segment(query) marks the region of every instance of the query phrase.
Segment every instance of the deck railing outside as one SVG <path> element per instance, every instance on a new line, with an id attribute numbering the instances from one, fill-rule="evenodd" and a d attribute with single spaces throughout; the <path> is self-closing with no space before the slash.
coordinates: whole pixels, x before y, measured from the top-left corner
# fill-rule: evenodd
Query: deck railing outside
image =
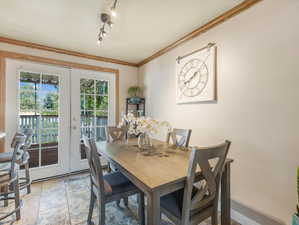
<path id="1" fill-rule="evenodd" d="M 39 158 L 41 158 L 41 166 L 55 164 L 58 162 L 58 135 L 59 117 L 56 115 L 20 115 L 19 120 L 19 128 L 29 128 L 33 129 L 32 144 L 29 151 L 31 157 L 30 162 L 30 166 L 33 167 L 39 166 Z M 105 130 L 102 128 L 107 125 L 107 117 L 101 116 L 96 117 L 95 125 L 96 123 L 98 127 L 94 128 L 91 123 L 89 127 L 87 123 L 82 130 L 86 136 L 90 137 L 94 137 L 94 132 L 97 128 L 97 139 L 104 140 L 105 138 Z M 83 125 L 83 121 L 91 121 L 91 119 L 85 117 L 81 119 L 81 128 Z M 81 158 L 85 158 L 85 153 L 81 146 L 80 150 L 81 154 Z M 39 151 L 36 151 L 40 148 L 42 149 L 41 153 L 41 157 L 39 157 Z"/>

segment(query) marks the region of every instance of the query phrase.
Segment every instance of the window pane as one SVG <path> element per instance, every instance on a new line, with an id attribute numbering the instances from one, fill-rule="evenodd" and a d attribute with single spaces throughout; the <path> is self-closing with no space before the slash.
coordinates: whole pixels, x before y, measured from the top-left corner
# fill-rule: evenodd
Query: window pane
<path id="1" fill-rule="evenodd" d="M 108 82 L 106 81 L 96 81 L 96 94 L 104 95 L 108 95 Z"/>
<path id="2" fill-rule="evenodd" d="M 108 117 L 108 113 L 106 112 L 101 111 L 97 111 L 96 114 L 96 126 L 105 126 L 107 125 Z"/>
<path id="3" fill-rule="evenodd" d="M 96 96 L 96 110 L 108 110 L 108 96 Z"/>
<path id="4" fill-rule="evenodd" d="M 58 163 L 58 129 L 43 129 L 41 135 L 41 166 L 56 164 Z"/>
<path id="5" fill-rule="evenodd" d="M 80 89 L 82 95 L 82 93 L 89 94 L 94 94 L 94 80 L 88 79 L 80 79 Z"/>
<path id="6" fill-rule="evenodd" d="M 87 110 L 94 110 L 95 106 L 95 102 L 94 97 L 93 95 L 86 95 L 85 98 L 85 104 L 84 109 Z"/>
<path id="7" fill-rule="evenodd" d="M 58 93 L 59 83 L 59 77 L 54 75 L 44 75 L 43 73 L 42 78 L 41 90 L 45 92 L 51 92 Z"/>
<path id="8" fill-rule="evenodd" d="M 94 138 L 95 136 L 95 131 L 94 127 L 84 127 L 86 128 L 81 128 L 81 137 L 82 139 L 83 135 L 89 138 Z"/>
<path id="9" fill-rule="evenodd" d="M 20 75 L 20 89 L 26 91 L 37 91 L 39 90 L 40 82 L 40 75 L 39 73 L 21 72 Z"/>
<path id="10" fill-rule="evenodd" d="M 41 124 L 42 128 L 57 128 L 58 130 L 58 121 L 59 123 L 58 115 L 53 114 L 52 116 L 51 113 L 52 112 L 47 112 L 47 114 L 43 114 L 41 117 Z"/>
<path id="11" fill-rule="evenodd" d="M 20 114 L 19 117 L 19 125 L 20 129 L 26 128 L 30 128 L 34 130 L 37 130 L 39 125 L 39 115 L 32 115 Z"/>
<path id="12" fill-rule="evenodd" d="M 94 126 L 94 112 L 92 111 L 81 111 L 81 126 L 85 126 L 83 127 L 90 126 L 88 127 L 93 126 Z"/>
<path id="13" fill-rule="evenodd" d="M 20 110 L 23 115 L 24 113 L 28 115 L 34 115 L 38 112 L 40 103 L 39 104 L 39 99 L 37 95 L 37 92 L 29 91 L 25 91 L 21 90 L 20 93 Z"/>
<path id="14" fill-rule="evenodd" d="M 96 127 L 96 141 L 105 141 L 106 139 L 106 135 L 105 128 L 103 127 Z"/>
<path id="15" fill-rule="evenodd" d="M 80 97 L 80 108 L 81 110 L 85 110 L 85 97 L 86 96 L 82 95 Z"/>

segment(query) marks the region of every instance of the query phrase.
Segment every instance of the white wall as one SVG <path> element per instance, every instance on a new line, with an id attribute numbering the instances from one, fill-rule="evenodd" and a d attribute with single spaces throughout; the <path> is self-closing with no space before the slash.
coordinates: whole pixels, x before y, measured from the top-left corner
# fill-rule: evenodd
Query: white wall
<path id="1" fill-rule="evenodd" d="M 232 140 L 232 145 L 229 156 L 235 160 L 232 166 L 232 198 L 238 202 L 269 216 L 288 224 L 295 210 L 296 198 L 295 172 L 299 162 L 299 93 L 298 89 L 299 79 L 299 0 L 264 0 L 251 8 L 211 30 L 139 68 L 139 83 L 145 87 L 148 114 L 156 118 L 167 120 L 175 127 L 192 129 L 191 145 L 199 145 L 203 146 L 218 143 L 226 139 Z M 217 103 L 175 105 L 175 58 L 205 45 L 210 42 L 216 42 L 218 50 L 218 99 Z"/>

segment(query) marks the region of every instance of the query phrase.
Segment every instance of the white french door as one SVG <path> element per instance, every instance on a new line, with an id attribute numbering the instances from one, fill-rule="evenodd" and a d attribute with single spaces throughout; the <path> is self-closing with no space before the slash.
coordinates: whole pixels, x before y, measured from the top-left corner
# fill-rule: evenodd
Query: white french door
<path id="1" fill-rule="evenodd" d="M 10 151 L 10 142 L 15 132 L 20 128 L 29 128 L 33 129 L 32 144 L 29 150 L 30 156 L 30 161 L 31 175 L 33 179 L 38 179 L 57 175 L 67 173 L 69 169 L 69 157 L 70 122 L 69 118 L 70 112 L 69 99 L 70 71 L 66 68 L 44 65 L 28 62 L 12 60 L 6 60 L 6 130 L 7 134 L 6 143 L 6 151 Z"/>
<path id="2" fill-rule="evenodd" d="M 115 76 L 111 76 L 111 73 L 82 70 L 74 69 L 72 70 L 71 89 L 71 144 L 70 159 L 71 171 L 81 170 L 88 167 L 83 146 L 81 139 L 83 135 L 93 138 L 98 141 L 106 139 L 105 130 L 105 126 L 110 125 L 115 125 Z"/>
<path id="3" fill-rule="evenodd" d="M 5 146 L 9 152 L 10 146 L 10 142 L 17 129 L 22 128 L 29 128 L 33 129 L 32 145 L 29 150 L 30 156 L 30 166 L 32 179 L 37 179 L 59 175 L 88 168 L 85 153 L 82 147 L 81 139 L 82 135 L 99 140 L 105 140 L 105 131 L 104 127 L 107 125 L 115 125 L 115 76 L 110 73 L 99 72 L 65 68 L 56 66 L 39 64 L 35 63 L 7 59 L 6 64 L 6 130 L 7 136 Z"/>

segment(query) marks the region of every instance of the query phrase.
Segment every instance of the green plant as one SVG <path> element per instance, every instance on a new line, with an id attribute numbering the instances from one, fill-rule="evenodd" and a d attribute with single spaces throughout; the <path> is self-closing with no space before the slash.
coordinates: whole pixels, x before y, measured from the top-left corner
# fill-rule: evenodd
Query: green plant
<path id="1" fill-rule="evenodd" d="M 138 86 L 132 86 L 128 89 L 128 93 L 131 97 L 138 96 L 140 94 L 141 90 L 142 89 Z"/>
<path id="2" fill-rule="evenodd" d="M 299 216 L 299 166 L 297 169 L 297 195 L 298 199 L 297 208 L 297 216 Z"/>

